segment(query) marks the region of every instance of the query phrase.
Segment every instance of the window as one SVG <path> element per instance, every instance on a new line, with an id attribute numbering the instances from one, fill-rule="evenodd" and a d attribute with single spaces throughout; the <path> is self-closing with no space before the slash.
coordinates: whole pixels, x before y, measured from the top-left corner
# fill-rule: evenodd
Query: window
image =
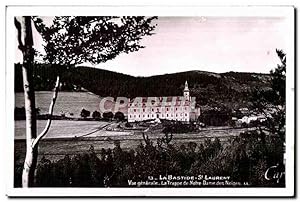
<path id="1" fill-rule="evenodd" d="M 184 115 L 187 116 L 187 113 Z"/>
<path id="2" fill-rule="evenodd" d="M 168 118 L 168 113 L 167 116 Z"/>
<path id="3" fill-rule="evenodd" d="M 154 111 L 154 108 L 152 108 L 152 111 Z"/>
<path id="4" fill-rule="evenodd" d="M 136 112 L 136 109 L 134 109 L 134 112 Z"/>
<path id="5" fill-rule="evenodd" d="M 165 108 L 167 109 L 168 112 L 169 110 L 169 108 Z"/>
<path id="6" fill-rule="evenodd" d="M 143 109 L 143 112 L 145 112 L 145 109 Z"/>
<path id="7" fill-rule="evenodd" d="M 129 118 L 131 118 L 131 115 L 129 115 Z"/>

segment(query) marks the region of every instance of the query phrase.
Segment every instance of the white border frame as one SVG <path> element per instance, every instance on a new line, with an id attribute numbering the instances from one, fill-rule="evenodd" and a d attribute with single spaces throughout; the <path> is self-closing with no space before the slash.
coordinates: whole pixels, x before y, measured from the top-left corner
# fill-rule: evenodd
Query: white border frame
<path id="1" fill-rule="evenodd" d="M 114 197 L 123 196 L 169 196 L 174 197 L 178 196 L 203 197 L 242 197 L 246 196 L 255 197 L 290 197 L 294 196 L 294 165 L 295 161 L 294 154 L 295 149 L 294 108 L 294 68 L 294 44 L 295 40 L 294 31 L 294 7 L 290 6 L 283 7 L 277 6 L 274 7 L 270 6 L 250 6 L 244 7 L 240 6 L 232 7 L 168 6 L 110 6 L 106 5 L 104 6 L 8 6 L 6 10 L 6 49 L 7 53 L 6 62 L 6 128 L 5 132 L 6 136 L 5 140 L 6 161 L 8 165 L 6 168 L 7 195 L 16 197 L 21 196 L 102 196 Z M 51 16 L 68 15 L 100 15 L 139 15 L 148 16 L 152 15 L 161 16 L 244 16 L 285 17 L 291 23 L 286 27 L 288 40 L 287 59 L 287 66 L 286 99 L 286 161 L 286 188 L 185 188 L 36 188 L 26 189 L 13 187 L 14 168 L 13 170 L 14 160 L 12 157 L 14 156 L 14 120 L 13 116 L 14 106 L 14 72 L 15 50 L 13 45 L 15 42 L 15 37 L 14 16 L 29 15 Z"/>

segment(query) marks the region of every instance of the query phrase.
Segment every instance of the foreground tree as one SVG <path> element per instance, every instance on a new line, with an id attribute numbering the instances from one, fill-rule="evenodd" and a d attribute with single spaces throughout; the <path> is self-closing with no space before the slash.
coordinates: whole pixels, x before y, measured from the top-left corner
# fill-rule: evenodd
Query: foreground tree
<path id="1" fill-rule="evenodd" d="M 266 127 L 261 128 L 267 131 L 281 139 L 283 143 L 285 140 L 285 129 L 286 99 L 285 95 L 286 81 L 286 54 L 281 50 L 276 49 L 276 52 L 282 64 L 278 64 L 276 69 L 270 72 L 271 77 L 270 84 L 271 88 L 267 89 L 256 89 L 253 95 L 252 103 L 252 107 L 255 111 L 264 115 L 267 123 Z"/>
<path id="2" fill-rule="evenodd" d="M 276 69 L 270 72 L 271 77 L 269 89 L 258 89 L 254 92 L 252 102 L 252 107 L 254 111 L 258 114 L 263 114 L 266 120 L 264 125 L 258 127 L 261 140 L 266 149 L 266 133 L 268 133 L 272 136 L 278 139 L 280 143 L 278 150 L 281 150 L 281 154 L 278 158 L 278 164 L 281 165 L 283 164 L 283 159 L 285 139 L 286 133 L 285 134 L 286 118 L 286 97 L 285 93 L 286 85 L 286 54 L 282 50 L 276 49 L 276 52 L 282 64 L 278 64 Z"/>
<path id="3" fill-rule="evenodd" d="M 31 21 L 31 17 L 15 17 L 15 25 L 17 29 L 18 38 L 18 49 L 22 52 L 23 56 L 22 74 L 23 78 L 24 95 L 25 103 L 26 127 L 26 154 L 23 171 L 22 179 L 22 183 L 23 187 L 33 186 L 34 176 L 34 171 L 36 166 L 37 160 L 37 147 L 32 147 L 32 142 L 37 138 L 36 125 L 36 113 L 34 112 L 35 108 L 35 97 L 33 87 L 33 64 L 34 54 L 32 32 Z"/>
<path id="4" fill-rule="evenodd" d="M 23 63 L 22 67 L 26 118 L 26 154 L 22 178 L 22 187 L 28 187 L 33 186 L 34 180 L 34 174 L 37 162 L 38 150 L 38 143 L 47 133 L 51 125 L 52 115 L 60 83 L 60 75 L 57 75 L 56 84 L 55 83 L 53 98 L 49 108 L 49 118 L 45 127 L 41 134 L 37 135 L 36 127 L 35 98 L 33 81 L 34 57 L 36 52 L 33 48 L 32 23 L 33 22 L 37 30 L 41 35 L 46 44 L 44 47 L 46 53 L 43 58 L 48 63 L 62 67 L 64 71 L 78 64 L 85 62 L 96 64 L 110 60 L 114 58 L 121 53 L 127 53 L 137 51 L 142 47 L 139 43 L 143 36 L 152 35 L 155 25 L 151 24 L 155 17 L 144 17 L 140 16 L 134 17 L 119 17 L 103 16 L 99 17 L 69 16 L 54 17 L 52 25 L 48 28 L 40 17 L 36 17 L 26 16 L 24 17 L 15 17 L 15 26 L 17 30 L 18 47 L 23 55 Z"/>

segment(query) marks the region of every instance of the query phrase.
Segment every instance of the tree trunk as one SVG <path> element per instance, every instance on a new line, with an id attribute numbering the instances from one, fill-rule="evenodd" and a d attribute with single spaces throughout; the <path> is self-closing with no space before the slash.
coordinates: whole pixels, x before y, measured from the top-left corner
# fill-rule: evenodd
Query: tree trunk
<path id="1" fill-rule="evenodd" d="M 26 126 L 26 156 L 25 158 L 22 176 L 22 188 L 34 186 L 34 181 L 35 171 L 37 163 L 38 151 L 38 146 L 39 142 L 47 133 L 51 125 L 52 116 L 54 107 L 56 101 L 60 83 L 60 78 L 58 75 L 56 82 L 52 99 L 49 109 L 49 117 L 46 125 L 43 131 L 37 136 L 37 130 L 36 126 L 37 122 L 36 117 L 35 96 L 34 91 L 33 68 L 34 54 L 32 33 L 31 22 L 31 16 L 27 16 L 23 17 L 15 17 L 15 24 L 17 31 L 17 37 L 19 45 L 18 48 L 22 51 L 23 57 L 22 74 L 23 78 L 24 96 L 25 104 Z"/>
<path id="2" fill-rule="evenodd" d="M 32 187 L 34 184 L 35 169 L 37 164 L 38 151 L 38 147 L 31 148 L 31 146 L 27 147 L 26 156 L 24 163 L 23 171 L 22 176 L 22 186 L 23 188 Z"/>
<path id="3" fill-rule="evenodd" d="M 24 62 L 29 62 L 25 60 L 24 61 L 23 67 L 22 65 L 23 76 L 24 94 L 25 103 L 26 123 L 26 158 L 25 158 L 23 171 L 22 178 L 22 186 L 24 187 L 28 187 L 33 186 L 34 180 L 34 173 L 36 166 L 37 162 L 38 148 L 37 146 L 33 148 L 31 147 L 32 143 L 32 142 L 36 137 L 37 136 L 36 129 L 36 119 L 35 98 L 33 86 L 32 69 L 32 64 Z M 24 57 L 27 57 L 25 53 Z"/>
<path id="4" fill-rule="evenodd" d="M 36 117 L 35 98 L 33 80 L 33 62 L 34 56 L 33 43 L 31 21 L 31 16 L 27 16 L 23 17 L 15 17 L 15 25 L 17 29 L 18 35 L 19 48 L 22 52 L 23 56 L 23 61 L 22 70 L 24 93 L 25 106 L 26 124 L 26 155 L 24 163 L 23 171 L 22 176 L 22 187 L 28 187 L 33 186 L 34 180 L 34 173 L 37 163 L 38 147 L 32 147 L 32 141 L 37 137 L 36 128 Z"/>

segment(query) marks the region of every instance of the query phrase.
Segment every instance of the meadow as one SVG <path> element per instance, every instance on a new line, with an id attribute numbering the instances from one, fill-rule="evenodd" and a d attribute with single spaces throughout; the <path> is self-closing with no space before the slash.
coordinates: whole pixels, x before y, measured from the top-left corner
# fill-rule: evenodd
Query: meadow
<path id="1" fill-rule="evenodd" d="M 101 151 L 101 149 L 114 148 L 116 141 L 120 142 L 120 147 L 125 150 L 135 149 L 140 143 L 145 143 L 141 131 L 108 131 L 102 127 L 108 124 L 118 124 L 114 122 L 94 121 L 81 121 L 59 120 L 54 120 L 48 133 L 44 138 L 39 145 L 39 157 L 47 156 L 47 158 L 55 160 L 60 158 L 67 154 L 69 155 L 73 155 L 85 152 L 89 149 L 90 145 L 93 145 L 96 153 Z M 205 128 L 196 133 L 196 132 L 180 134 L 174 134 L 173 137 L 172 143 L 180 145 L 183 144 L 187 144 L 190 142 L 201 143 L 208 138 L 213 140 L 214 138 L 218 137 L 222 143 L 224 142 L 229 138 L 237 136 L 244 131 L 250 130 L 252 129 L 245 128 L 233 129 L 221 127 Z M 25 123 L 24 119 L 19 121 L 15 121 L 15 153 L 21 162 L 25 156 Z M 156 140 L 164 136 L 163 132 L 156 132 L 154 133 L 147 133 L 148 137 L 156 144 Z M 46 123 L 46 120 L 38 120 L 38 131 L 42 130 Z"/>
<path id="2" fill-rule="evenodd" d="M 220 136 L 208 135 L 183 134 L 174 134 L 173 139 L 168 143 L 158 144 L 157 140 L 163 138 L 163 135 L 157 134 L 148 134 L 149 140 L 145 141 L 141 134 L 121 135 L 94 137 L 72 138 L 50 138 L 42 140 L 39 146 L 39 155 L 36 176 L 35 186 L 40 187 L 129 187 L 128 180 L 140 181 L 146 180 L 148 176 L 169 175 L 180 175 L 197 176 L 200 174 L 204 174 L 212 176 L 229 176 L 233 182 L 238 182 L 238 187 L 246 185 L 252 187 L 262 186 L 275 187 L 281 187 L 285 185 L 284 176 L 280 182 L 275 181 L 268 181 L 264 178 L 264 174 L 268 168 L 282 161 L 282 149 L 277 138 L 269 136 L 265 137 L 265 142 L 261 140 L 262 136 L 255 131 L 238 134 L 242 130 L 237 129 L 229 136 L 224 133 L 224 129 L 217 130 Z M 25 140 L 15 140 L 15 177 L 14 179 L 15 187 L 21 187 L 21 177 L 25 152 Z"/>
<path id="3" fill-rule="evenodd" d="M 59 92 L 54 109 L 53 115 L 64 115 L 68 117 L 76 118 L 80 117 L 80 113 L 83 108 L 91 112 L 97 111 L 101 111 L 99 105 L 102 98 L 92 93 L 88 92 L 68 92 L 62 91 L 64 92 Z M 40 114 L 48 114 L 49 106 L 54 92 L 48 91 L 36 91 L 35 94 L 36 107 L 40 109 Z M 19 108 L 24 107 L 24 96 L 23 92 L 15 92 L 15 107 Z M 105 104 L 105 109 L 112 109 L 114 113 L 116 112 L 114 106 L 114 102 L 106 101 Z M 119 111 L 124 112 L 122 113 L 127 113 L 127 107 L 120 107 Z"/>

